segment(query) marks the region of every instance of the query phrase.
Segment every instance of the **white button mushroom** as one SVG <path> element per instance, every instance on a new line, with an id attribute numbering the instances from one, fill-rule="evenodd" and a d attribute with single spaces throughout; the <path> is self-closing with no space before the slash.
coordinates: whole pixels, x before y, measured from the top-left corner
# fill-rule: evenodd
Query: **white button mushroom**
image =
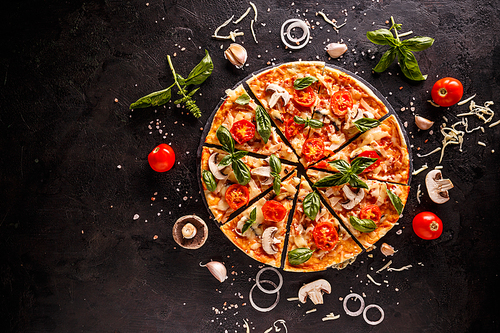
<path id="1" fill-rule="evenodd" d="M 281 242 L 274 237 L 279 228 L 275 227 L 269 227 L 264 230 L 264 231 L 262 235 L 262 247 L 267 254 L 273 255 L 277 253 L 279 249 L 274 245 L 279 243 Z"/>
<path id="2" fill-rule="evenodd" d="M 449 199 L 448 190 L 454 187 L 453 183 L 448 179 L 443 179 L 442 174 L 440 170 L 431 170 L 426 176 L 426 180 L 425 180 L 428 193 L 431 200 L 436 203 L 441 204 L 446 203 Z"/>
<path id="3" fill-rule="evenodd" d="M 314 304 L 323 304 L 323 292 L 330 294 L 331 292 L 331 285 L 327 280 L 323 279 L 318 280 L 314 281 L 305 285 L 300 288 L 298 295 L 299 300 L 303 303 L 307 303 L 306 302 L 308 296 Z"/>

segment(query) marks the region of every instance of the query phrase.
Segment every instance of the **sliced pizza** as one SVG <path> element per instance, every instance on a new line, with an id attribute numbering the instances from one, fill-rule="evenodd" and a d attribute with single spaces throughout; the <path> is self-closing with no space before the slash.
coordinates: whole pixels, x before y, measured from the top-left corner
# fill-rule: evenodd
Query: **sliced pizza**
<path id="1" fill-rule="evenodd" d="M 240 208 L 247 205 L 249 201 L 256 197 L 269 188 L 272 187 L 275 181 L 273 174 L 278 170 L 272 170 L 270 163 L 270 159 L 265 159 L 257 158 L 246 155 L 239 159 L 249 170 L 250 176 L 246 184 L 241 185 L 238 181 L 238 169 L 235 173 L 231 164 L 224 166 L 223 159 L 229 156 L 229 152 L 214 148 L 203 147 L 201 159 L 201 174 L 206 202 L 216 221 L 222 223 L 226 222 L 231 213 Z M 295 166 L 279 163 L 279 178 L 280 180 L 296 168 Z"/>
<path id="2" fill-rule="evenodd" d="M 321 62 L 293 62 L 278 66 L 263 72 L 247 80 L 247 83 L 254 94 L 269 114 L 277 126 L 285 135 L 297 154 L 302 155 L 302 150 L 304 143 L 308 138 L 310 126 L 306 126 L 305 122 L 313 117 L 313 112 L 318 102 L 317 93 L 319 85 L 317 80 L 323 71 L 325 63 Z M 297 123 L 293 118 L 300 117 L 304 123 Z"/>
<path id="3" fill-rule="evenodd" d="M 391 115 L 378 126 L 365 132 L 341 150 L 328 158 L 319 162 L 311 167 L 333 171 L 338 171 L 330 162 L 341 159 L 350 162 L 359 156 L 363 157 L 376 158 L 376 162 L 371 165 L 363 171 L 362 175 L 366 178 L 403 184 L 407 184 L 409 180 L 410 166 L 408 149 L 401 129 L 394 115 Z"/>
<path id="4" fill-rule="evenodd" d="M 410 187 L 405 185 L 391 184 L 374 180 L 360 179 L 366 184 L 368 188 L 356 188 L 347 183 L 340 185 L 328 187 L 321 187 L 328 183 L 327 177 L 332 177 L 333 174 L 308 168 L 307 174 L 314 183 L 318 186 L 318 190 L 329 203 L 332 208 L 352 234 L 365 248 L 369 248 L 388 232 L 397 222 L 401 214 L 408 197 Z"/>
<path id="5" fill-rule="evenodd" d="M 288 217 L 293 205 L 293 201 L 297 192 L 297 186 L 300 181 L 296 176 L 296 170 L 293 175 L 284 180 L 281 184 L 279 194 L 272 191 L 263 198 L 262 198 L 236 217 L 222 226 L 221 229 L 226 236 L 239 248 L 248 255 L 258 261 L 275 267 L 279 267 L 281 263 L 282 252 L 284 248 L 284 244 Z"/>
<path id="6" fill-rule="evenodd" d="M 268 116 L 250 97 L 245 90 L 241 84 L 234 90 L 229 89 L 225 91 L 227 96 L 214 116 L 210 130 L 207 135 L 205 143 L 221 145 L 216 134 L 218 129 L 221 125 L 227 128 L 235 141 L 235 149 L 252 152 L 268 156 L 274 154 L 280 158 L 294 162 L 298 161 L 297 157 L 294 153 L 291 148 L 287 146 L 276 132 L 276 129 L 272 126 Z"/>
<path id="7" fill-rule="evenodd" d="M 346 267 L 348 263 L 352 262 L 355 258 L 362 250 L 345 229 L 340 225 L 338 221 L 320 201 L 319 194 L 311 189 L 309 184 L 304 177 L 302 177 L 297 201 L 289 233 L 287 255 L 287 259 L 283 268 L 288 271 L 307 272 L 324 270 L 329 267 L 342 268 Z"/>

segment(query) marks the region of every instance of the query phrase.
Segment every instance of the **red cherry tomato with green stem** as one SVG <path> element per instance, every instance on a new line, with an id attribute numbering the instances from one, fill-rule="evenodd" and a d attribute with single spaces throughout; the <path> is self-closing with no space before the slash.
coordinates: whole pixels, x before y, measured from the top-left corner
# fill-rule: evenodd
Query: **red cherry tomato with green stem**
<path id="1" fill-rule="evenodd" d="M 462 84 L 459 80 L 449 77 L 445 77 L 445 78 L 438 80 L 434 85 L 432 89 L 431 94 L 433 101 L 442 107 L 448 107 L 453 105 L 459 102 L 463 95 L 463 88 Z"/>
<path id="2" fill-rule="evenodd" d="M 443 225 L 441 219 L 431 212 L 421 212 L 415 216 L 412 223 L 414 232 L 421 238 L 428 240 L 436 239 L 441 236 L 443 229 Z"/>
<path id="3" fill-rule="evenodd" d="M 175 162 L 175 154 L 173 150 L 169 145 L 165 144 L 159 144 L 148 156 L 148 161 L 151 167 L 154 171 L 161 172 L 165 172 L 171 169 Z"/>

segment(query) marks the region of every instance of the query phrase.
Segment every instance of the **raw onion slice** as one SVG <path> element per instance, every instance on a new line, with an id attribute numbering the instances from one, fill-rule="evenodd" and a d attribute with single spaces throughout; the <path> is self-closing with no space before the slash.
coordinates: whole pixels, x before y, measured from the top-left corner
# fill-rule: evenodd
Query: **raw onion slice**
<path id="1" fill-rule="evenodd" d="M 364 299 L 360 295 L 355 293 L 351 293 L 345 297 L 343 303 L 343 307 L 347 315 L 352 316 L 358 316 L 362 313 L 365 308 L 365 304 Z M 347 301 L 351 298 L 356 298 L 360 300 L 361 304 L 360 308 L 355 312 L 350 311 L 347 307 Z"/>
<path id="2" fill-rule="evenodd" d="M 281 288 L 283 284 L 283 278 L 279 271 L 276 269 L 272 267 L 267 267 L 263 268 L 257 273 L 256 278 L 256 284 L 259 289 L 263 292 L 267 294 L 271 294 L 278 293 Z M 271 290 L 265 289 L 261 284 L 260 277 L 262 273 L 267 270 L 270 270 L 275 272 L 278 276 L 280 281 L 278 286 L 276 286 L 273 282 L 275 289 Z M 264 282 L 268 282 L 270 281 L 264 280 L 261 281 Z"/>
<path id="3" fill-rule="evenodd" d="M 309 28 L 305 22 L 299 19 L 289 19 L 282 24 L 281 29 L 281 40 L 288 48 L 293 49 L 300 49 L 307 45 L 310 36 L 310 32 Z M 296 27 L 301 28 L 303 32 L 302 36 L 298 38 L 292 37 L 290 34 L 291 30 Z M 295 43 L 303 42 L 302 44 L 296 45 L 291 45 L 288 41 Z M 285 34 L 285 29 L 288 24 L 290 25 L 287 30 Z"/>
<path id="4" fill-rule="evenodd" d="M 366 323 L 374 326 L 380 324 L 384 319 L 384 312 L 382 308 L 378 305 L 374 304 L 369 304 L 371 305 L 366 306 L 363 312 L 363 317 Z M 375 308 L 379 310 L 381 315 L 380 319 L 376 321 L 371 321 L 367 319 L 367 315 L 366 314 L 368 309 L 370 309 L 371 308 Z"/>
<path id="5" fill-rule="evenodd" d="M 254 284 L 250 291 L 249 295 L 249 299 L 251 304 L 253 308 L 261 312 L 268 312 L 275 308 L 279 301 L 280 297 L 279 289 L 276 293 L 276 299 L 274 303 L 270 306 L 266 308 L 263 308 L 256 305 L 253 299 L 253 291 L 257 285 L 257 284 L 258 283 Z M 260 283 L 267 283 L 278 289 L 276 284 L 273 282 L 269 280 L 261 280 Z"/>

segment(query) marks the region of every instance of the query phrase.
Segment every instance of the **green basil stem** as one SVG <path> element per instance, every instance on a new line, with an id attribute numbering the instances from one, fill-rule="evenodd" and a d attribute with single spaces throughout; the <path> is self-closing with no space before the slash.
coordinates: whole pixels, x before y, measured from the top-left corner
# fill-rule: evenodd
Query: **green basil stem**
<path id="1" fill-rule="evenodd" d="M 400 43 L 400 39 L 398 34 L 395 22 L 393 18 L 393 16 L 391 16 L 391 23 L 393 28 L 394 26 L 394 31 L 398 44 Z"/>
<path id="2" fill-rule="evenodd" d="M 169 64 L 169 66 L 173 74 L 174 79 L 174 84 L 173 83 L 172 86 L 173 86 L 175 84 L 178 88 L 181 93 L 182 93 L 183 97 L 187 97 L 185 93 L 184 94 L 184 90 L 180 85 L 177 79 L 177 75 L 173 66 L 170 55 L 167 55 L 167 59 Z"/>

